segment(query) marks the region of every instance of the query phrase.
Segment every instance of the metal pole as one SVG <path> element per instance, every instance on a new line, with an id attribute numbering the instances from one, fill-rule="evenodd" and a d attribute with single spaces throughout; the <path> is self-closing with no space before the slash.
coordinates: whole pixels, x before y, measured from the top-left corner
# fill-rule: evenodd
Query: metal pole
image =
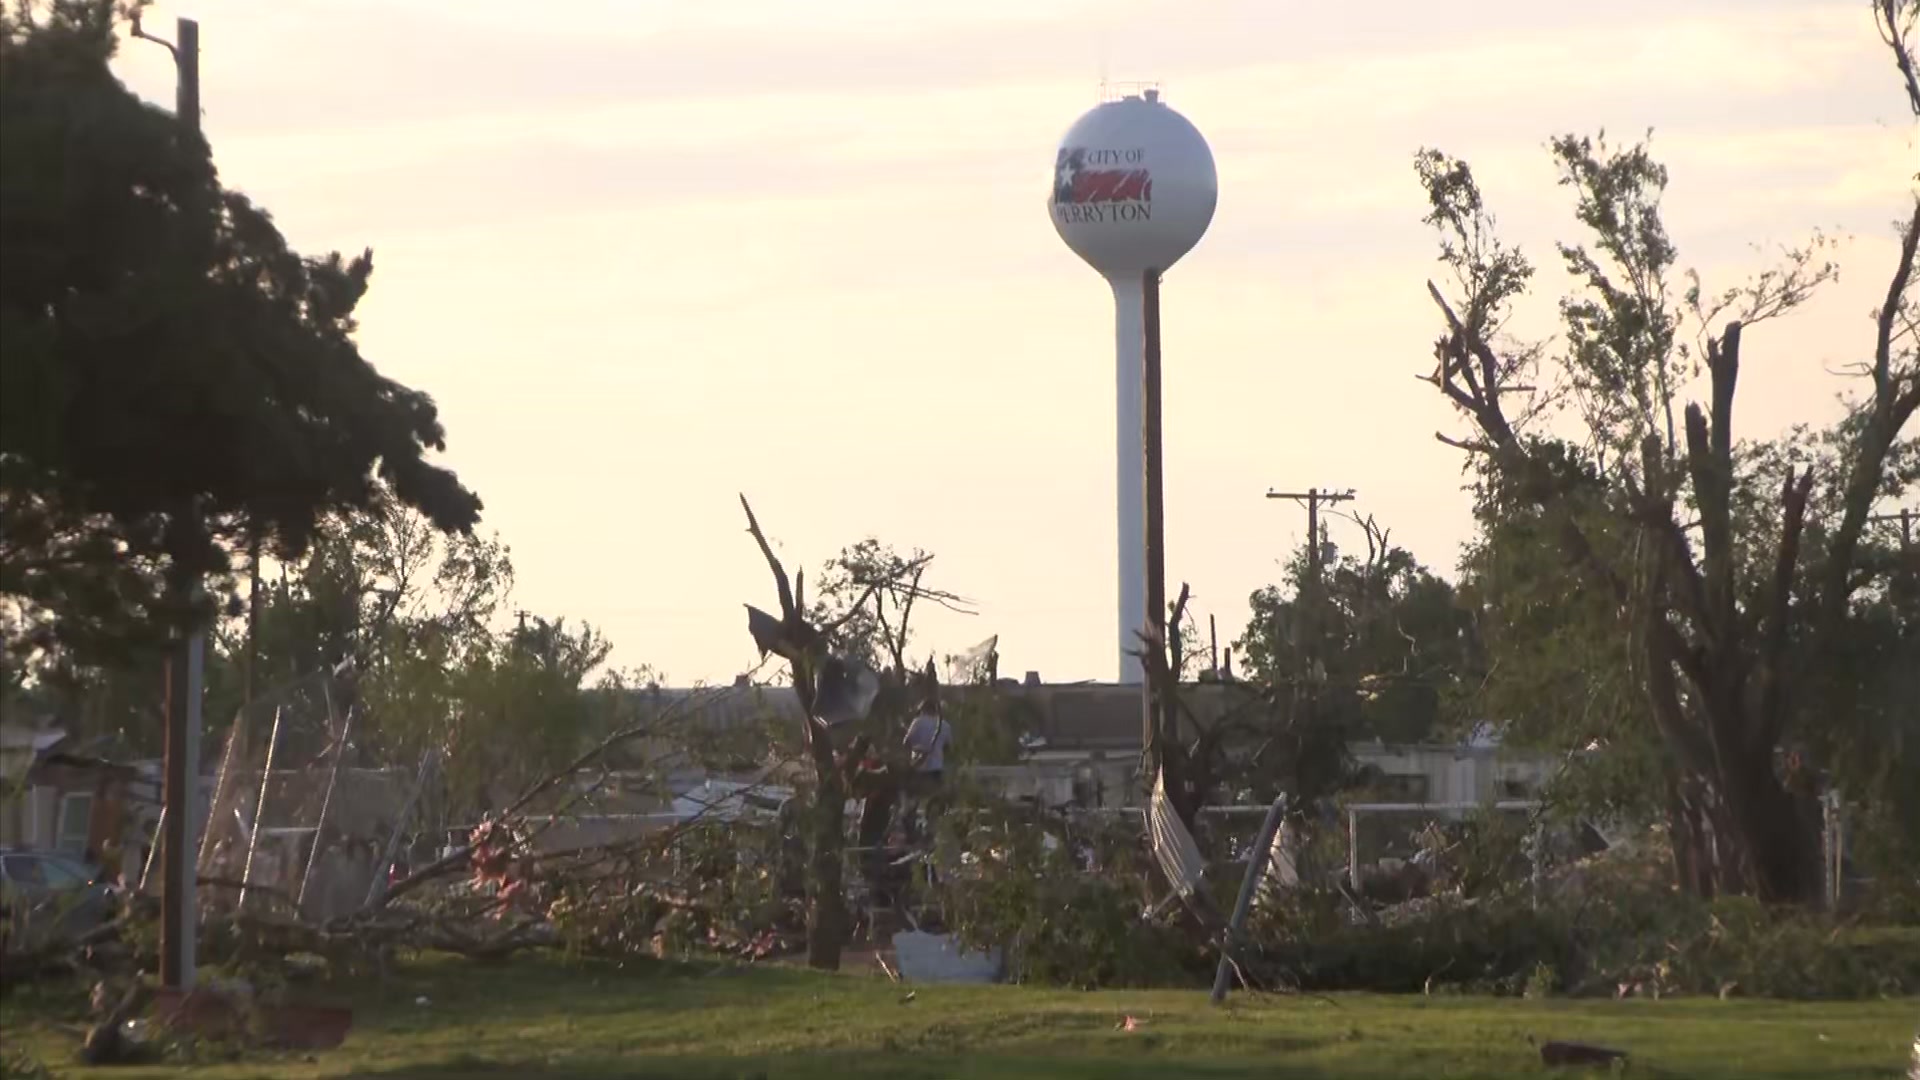
<path id="1" fill-rule="evenodd" d="M 160 966 L 162 986 L 178 989 L 191 986 L 192 949 L 189 944 L 195 917 L 192 890 L 194 861 L 188 853 L 192 828 L 191 793 L 195 771 L 189 747 L 188 659 L 179 652 L 190 652 L 190 637 L 169 661 L 166 670 L 167 720 L 164 762 L 163 814 L 160 828 L 162 913 Z"/>
<path id="2" fill-rule="evenodd" d="M 236 910 L 243 909 L 247 898 L 251 881 L 251 871 L 255 856 L 259 832 L 266 815 L 269 787 L 283 715 L 283 709 L 276 707 L 251 828 L 249 832 L 248 848 L 243 870 L 241 888 Z"/>
<path id="3" fill-rule="evenodd" d="M 363 906 L 371 906 L 384 891 L 386 884 L 386 875 L 392 864 L 400 838 L 412 814 L 415 804 L 424 788 L 430 770 L 437 760 L 437 750 L 430 750 L 423 758 L 417 774 L 416 784 L 397 818 L 383 857 L 375 867 Z"/>
<path id="4" fill-rule="evenodd" d="M 164 814 L 161 841 L 163 881 L 160 974 L 163 986 L 180 990 L 193 983 L 195 958 L 194 847 L 191 834 L 196 822 L 192 807 L 198 779 L 198 751 L 200 720 L 200 670 L 204 647 L 204 630 L 196 627 L 183 635 L 168 667 L 163 805 L 174 812 Z M 168 46 L 176 61 L 176 117 L 197 136 L 199 132 L 198 26 L 193 20 L 177 20 L 177 42 Z M 198 508 L 190 501 L 184 509 L 183 531 L 199 538 Z M 197 599 L 197 580 L 177 599 Z"/>
<path id="5" fill-rule="evenodd" d="M 155 861 L 164 842 L 167 814 L 167 808 L 163 805 L 156 821 L 145 863 L 136 891 L 144 893 Z"/>
<path id="6" fill-rule="evenodd" d="M 350 707 L 347 712 L 325 792 L 295 903 L 296 914 L 304 909 L 304 900 L 314 864 L 321 845 L 330 807 L 355 714 L 354 708 Z M 329 691 L 328 696 L 329 713 L 331 714 L 331 696 Z"/>
<path id="7" fill-rule="evenodd" d="M 231 775 L 231 766 L 237 743 L 246 721 L 246 711 L 244 706 L 235 715 L 233 725 L 229 732 L 211 800 L 207 824 L 202 832 L 196 864 L 204 867 L 211 847 L 215 830 L 213 811 L 217 811 L 225 799 Z"/>
<path id="8" fill-rule="evenodd" d="M 1301 624 L 1306 648 L 1306 677 L 1311 688 L 1314 684 L 1319 653 L 1318 595 L 1321 577 L 1321 547 L 1319 538 L 1318 509 L 1321 494 L 1317 488 L 1309 488 L 1307 502 L 1309 523 L 1308 538 L 1308 575 L 1303 592 L 1304 600 Z"/>
<path id="9" fill-rule="evenodd" d="M 1832 911 L 1833 888 L 1832 871 L 1833 829 L 1831 791 L 1822 793 L 1820 801 L 1822 816 L 1822 831 L 1820 852 L 1822 900 L 1828 911 Z"/>
<path id="10" fill-rule="evenodd" d="M 1286 800 L 1284 795 L 1276 798 L 1268 809 L 1254 848 L 1250 851 L 1247 869 L 1227 931 L 1227 945 L 1230 946 L 1239 939 L 1260 880 L 1263 876 L 1270 857 L 1270 850 L 1284 811 Z M 1227 993 L 1231 971 L 1230 959 L 1224 948 L 1218 965 L 1210 999 L 1211 1004 L 1218 1005 L 1223 1002 Z"/>
<path id="11" fill-rule="evenodd" d="M 166 675 L 167 717 L 164 769 L 163 807 L 174 812 L 162 814 L 162 924 L 161 983 L 170 988 L 186 988 L 193 983 L 194 967 L 196 846 L 193 842 L 201 720 L 201 684 L 204 635 L 196 629 L 185 636 L 181 651 L 168 662 Z"/>
<path id="12" fill-rule="evenodd" d="M 1844 892 L 1844 825 L 1843 806 L 1838 790 L 1830 790 L 1823 801 L 1826 824 L 1826 860 L 1827 896 L 1829 910 L 1838 911 Z"/>
<path id="13" fill-rule="evenodd" d="M 249 540 L 249 587 L 245 653 L 243 667 L 243 706 L 252 702 L 256 688 L 257 630 L 260 611 L 260 539 L 256 532 Z"/>
<path id="14" fill-rule="evenodd" d="M 1348 807 L 1348 864 L 1350 884 L 1357 895 L 1360 889 L 1360 870 L 1358 832 L 1358 810 Z"/>
<path id="15" fill-rule="evenodd" d="M 1536 823 L 1531 831 L 1529 839 L 1530 857 L 1530 905 L 1533 910 L 1538 910 L 1541 898 L 1543 873 L 1542 863 L 1545 855 L 1545 839 L 1543 826 Z"/>
<path id="16" fill-rule="evenodd" d="M 1146 626 L 1140 628 L 1146 636 L 1148 647 L 1157 650 L 1160 664 L 1166 662 L 1166 603 L 1164 573 L 1164 513 L 1162 480 L 1161 339 L 1159 294 L 1160 272 L 1151 268 L 1143 274 L 1143 359 L 1142 408 L 1144 476 L 1144 542 Z M 1143 693 L 1143 747 L 1154 748 L 1162 694 L 1149 677 Z"/>

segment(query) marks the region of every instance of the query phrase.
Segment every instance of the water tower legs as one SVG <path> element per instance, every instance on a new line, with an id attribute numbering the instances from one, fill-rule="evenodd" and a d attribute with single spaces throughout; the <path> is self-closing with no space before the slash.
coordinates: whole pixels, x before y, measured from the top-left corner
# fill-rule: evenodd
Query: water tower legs
<path id="1" fill-rule="evenodd" d="M 1124 684 L 1144 684 L 1144 668 L 1136 653 L 1152 613 L 1165 607 L 1162 575 L 1158 385 L 1158 274 L 1149 270 L 1147 275 L 1110 278 L 1116 310 L 1116 496 L 1118 681 Z"/>
<path id="2" fill-rule="evenodd" d="M 1116 310 L 1116 491 L 1118 682 L 1132 684 L 1144 682 L 1144 671 L 1137 655 L 1137 630 L 1145 625 L 1144 493 L 1145 462 L 1143 432 L 1144 312 L 1143 281 L 1137 277 L 1111 278 Z"/>

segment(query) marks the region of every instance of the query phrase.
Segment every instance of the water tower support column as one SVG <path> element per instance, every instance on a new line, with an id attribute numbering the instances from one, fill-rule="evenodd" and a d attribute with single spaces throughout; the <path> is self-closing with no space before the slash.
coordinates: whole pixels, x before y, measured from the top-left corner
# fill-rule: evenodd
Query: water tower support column
<path id="1" fill-rule="evenodd" d="M 1144 683 L 1144 670 L 1135 651 L 1139 646 L 1138 632 L 1146 627 L 1146 464 L 1144 398 L 1147 314 L 1143 278 L 1129 275 L 1109 278 L 1114 295 L 1116 318 L 1116 489 L 1118 681 L 1124 684 Z"/>
<path id="2" fill-rule="evenodd" d="M 1163 640 L 1166 615 L 1162 561 L 1158 300 L 1160 276 L 1200 242 L 1217 204 L 1217 176 L 1211 151 L 1193 124 L 1162 102 L 1155 87 L 1095 106 L 1072 125 L 1056 147 L 1047 204 L 1052 223 L 1065 243 L 1107 281 L 1115 297 L 1116 482 L 1117 676 L 1120 683 L 1139 687 L 1147 682 L 1141 658 L 1142 637 Z"/>

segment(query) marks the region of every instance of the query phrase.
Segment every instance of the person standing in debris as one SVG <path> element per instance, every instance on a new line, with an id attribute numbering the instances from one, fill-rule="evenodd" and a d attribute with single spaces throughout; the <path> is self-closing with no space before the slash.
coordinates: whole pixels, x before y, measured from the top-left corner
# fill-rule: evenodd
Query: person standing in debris
<path id="1" fill-rule="evenodd" d="M 855 738 L 844 754 L 843 767 L 846 773 L 849 794 L 862 802 L 855 836 L 861 870 L 874 906 L 888 906 L 893 902 L 884 880 L 889 852 L 886 848 L 887 831 L 899 792 L 897 783 L 865 734 Z"/>
<path id="2" fill-rule="evenodd" d="M 904 824 L 910 841 L 921 840 L 923 828 L 930 835 L 933 817 L 937 816 L 938 808 L 935 804 L 944 776 L 944 755 L 953 738 L 953 729 L 941 710 L 937 689 L 929 688 L 925 693 L 917 714 L 909 725 L 903 741 L 910 758 L 910 769 L 903 785 L 905 795 L 918 806 L 907 806 Z"/>
<path id="3" fill-rule="evenodd" d="M 953 738 L 952 728 L 943 715 L 937 695 L 930 692 L 923 700 L 918 713 L 911 722 L 905 734 L 904 743 L 911 755 L 914 773 L 912 787 L 916 793 L 925 793 L 938 787 L 944 775 L 944 755 Z"/>

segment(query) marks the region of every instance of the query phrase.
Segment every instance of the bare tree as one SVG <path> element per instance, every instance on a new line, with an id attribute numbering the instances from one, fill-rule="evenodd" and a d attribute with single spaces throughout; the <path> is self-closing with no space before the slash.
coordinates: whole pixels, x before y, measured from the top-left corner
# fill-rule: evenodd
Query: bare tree
<path id="1" fill-rule="evenodd" d="M 791 579 L 769 544 L 746 499 L 741 497 L 749 528 L 775 580 L 780 609 L 778 617 L 748 605 L 749 629 L 762 653 L 776 655 L 788 663 L 794 690 L 806 716 L 803 743 L 814 774 L 815 790 L 808 825 L 808 956 L 811 967 L 835 971 L 850 929 L 844 894 L 845 812 L 852 763 L 836 743 L 835 730 L 873 714 L 888 722 L 899 721 L 922 699 L 938 692 L 932 660 L 922 673 L 911 670 L 906 660 L 911 614 L 916 602 L 934 602 L 960 610 L 965 600 L 920 584 L 930 557 L 921 552 L 905 559 L 862 546 L 872 558 L 841 559 L 835 564 L 846 575 L 835 587 L 850 592 L 854 599 L 836 611 L 820 604 L 808 607 L 803 570 Z M 869 659 L 890 664 L 882 675 L 873 671 Z"/>

